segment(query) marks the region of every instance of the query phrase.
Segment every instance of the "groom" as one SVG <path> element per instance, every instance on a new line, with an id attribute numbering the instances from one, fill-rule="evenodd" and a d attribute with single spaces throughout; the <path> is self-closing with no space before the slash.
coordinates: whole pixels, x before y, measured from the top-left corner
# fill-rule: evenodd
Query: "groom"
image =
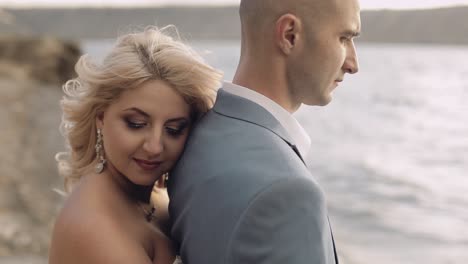
<path id="1" fill-rule="evenodd" d="M 233 83 L 225 83 L 218 93 L 217 101 L 213 109 L 202 119 L 194 130 L 183 155 L 173 172 L 169 183 L 170 213 L 172 220 L 171 233 L 185 264 L 216 264 L 253 263 L 257 264 L 312 263 L 322 264 L 339 263 L 329 222 L 324 193 L 303 162 L 311 142 L 304 130 L 292 115 L 301 105 L 327 105 L 331 100 L 331 93 L 343 80 L 346 73 L 353 74 L 358 71 L 357 56 L 353 40 L 360 32 L 359 0 L 241 0 L 240 13 L 242 28 L 242 44 L 240 61 Z"/>

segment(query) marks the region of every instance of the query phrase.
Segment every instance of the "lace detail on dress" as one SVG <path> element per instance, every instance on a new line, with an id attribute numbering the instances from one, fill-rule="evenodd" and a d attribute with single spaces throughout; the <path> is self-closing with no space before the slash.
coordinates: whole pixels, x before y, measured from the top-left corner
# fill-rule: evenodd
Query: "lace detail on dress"
<path id="1" fill-rule="evenodd" d="M 180 257 L 178 256 L 176 256 L 176 258 L 174 262 L 172 263 L 175 264 L 183 264 L 183 263 Z"/>

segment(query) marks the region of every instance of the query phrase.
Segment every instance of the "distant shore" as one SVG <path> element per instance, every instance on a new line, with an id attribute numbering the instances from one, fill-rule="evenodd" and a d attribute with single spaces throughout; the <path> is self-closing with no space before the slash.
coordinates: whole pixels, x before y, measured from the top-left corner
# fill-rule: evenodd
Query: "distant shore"
<path id="1" fill-rule="evenodd" d="M 140 27 L 151 25 L 163 26 L 169 24 L 173 24 L 177 26 L 183 38 L 192 39 L 240 39 L 240 26 L 237 7 L 229 6 L 227 7 L 172 7 L 150 8 L 113 8 L 88 8 L 70 9 L 66 8 L 48 9 L 3 9 L 3 13 L 8 14 L 4 22 L 0 21 L 0 34 L 51 35 L 67 39 L 112 38 Z M 468 6 L 455 7 L 424 10 L 387 10 L 363 11 L 361 16 L 363 33 L 359 40 L 365 42 L 416 43 L 449 44 L 468 45 L 468 37 L 466 25 L 468 25 Z"/>

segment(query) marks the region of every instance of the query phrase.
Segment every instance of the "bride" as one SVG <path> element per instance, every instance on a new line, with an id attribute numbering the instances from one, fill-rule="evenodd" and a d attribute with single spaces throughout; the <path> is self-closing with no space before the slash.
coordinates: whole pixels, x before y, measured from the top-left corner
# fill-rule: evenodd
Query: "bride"
<path id="1" fill-rule="evenodd" d="M 78 77 L 64 84 L 65 95 L 61 103 L 63 111 L 62 130 L 66 138 L 68 152 L 57 154 L 60 173 L 65 176 L 65 189 L 69 194 L 66 201 L 55 222 L 49 256 L 49 264 L 76 263 L 153 263 L 164 264 L 179 263 L 168 235 L 167 194 L 163 184 L 183 150 L 189 132 L 199 117 L 212 107 L 221 74 L 203 62 L 199 56 L 187 46 L 166 34 L 164 29 L 149 28 L 142 32 L 122 36 L 100 65 L 92 64 L 85 54 L 76 65 Z"/>

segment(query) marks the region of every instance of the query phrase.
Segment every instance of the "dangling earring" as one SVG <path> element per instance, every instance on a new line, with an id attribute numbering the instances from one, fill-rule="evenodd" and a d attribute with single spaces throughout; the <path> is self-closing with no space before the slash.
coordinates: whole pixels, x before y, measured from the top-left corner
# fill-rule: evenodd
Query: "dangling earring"
<path id="1" fill-rule="evenodd" d="M 163 176 L 164 182 L 163 180 L 164 186 L 166 189 L 168 184 L 169 178 L 169 172 L 166 172 Z"/>
<path id="2" fill-rule="evenodd" d="M 95 168 L 95 172 L 99 174 L 100 173 L 103 171 L 106 160 L 104 157 L 103 152 L 103 142 L 101 129 L 98 129 L 97 132 L 97 140 L 95 146 L 96 155 L 99 161 L 98 162 Z"/>
<path id="3" fill-rule="evenodd" d="M 159 188 L 167 188 L 167 184 L 169 179 L 169 173 L 167 172 L 163 174 L 158 181 L 156 186 Z"/>

